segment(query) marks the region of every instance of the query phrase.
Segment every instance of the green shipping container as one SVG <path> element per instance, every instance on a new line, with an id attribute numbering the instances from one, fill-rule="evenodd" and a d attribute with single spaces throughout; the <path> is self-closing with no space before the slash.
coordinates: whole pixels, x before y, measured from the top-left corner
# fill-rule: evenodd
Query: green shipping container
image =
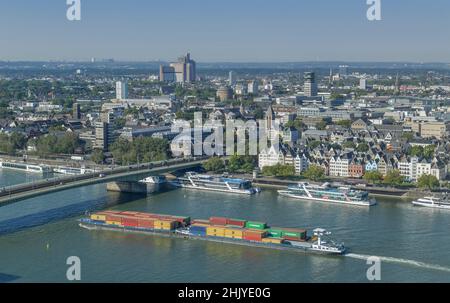
<path id="1" fill-rule="evenodd" d="M 282 234 L 282 236 L 293 237 L 297 238 L 304 239 L 306 235 L 305 232 L 297 232 L 287 231 L 283 231 Z"/>
<path id="2" fill-rule="evenodd" d="M 251 229 L 255 229 L 264 230 L 266 227 L 266 223 L 258 222 L 254 222 L 248 221 L 245 226 L 247 228 Z"/>
<path id="3" fill-rule="evenodd" d="M 281 238 L 283 234 L 283 231 L 281 230 L 273 229 L 269 229 L 268 231 L 270 236 L 276 238 Z"/>

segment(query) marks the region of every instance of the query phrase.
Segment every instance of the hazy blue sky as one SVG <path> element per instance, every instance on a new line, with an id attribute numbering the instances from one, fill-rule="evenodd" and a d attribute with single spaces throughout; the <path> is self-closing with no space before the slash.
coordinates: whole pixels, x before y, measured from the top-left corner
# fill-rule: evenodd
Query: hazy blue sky
<path id="1" fill-rule="evenodd" d="M 0 60 L 88 60 L 92 57 L 101 58 L 114 58 L 118 60 L 171 60 L 190 50 L 195 59 L 202 62 L 219 61 L 318 61 L 332 60 L 355 61 L 415 61 L 420 62 L 439 61 L 450 62 L 450 0 L 382 0 L 382 21 L 370 22 L 366 19 L 367 0 L 191 0 L 82 0 L 82 21 L 70 23 L 66 18 L 66 0 L 0 0 Z"/>

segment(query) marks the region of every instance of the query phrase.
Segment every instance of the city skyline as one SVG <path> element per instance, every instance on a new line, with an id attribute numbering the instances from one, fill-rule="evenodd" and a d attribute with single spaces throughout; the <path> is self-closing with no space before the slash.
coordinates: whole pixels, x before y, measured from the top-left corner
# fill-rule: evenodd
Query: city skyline
<path id="1" fill-rule="evenodd" d="M 98 2 L 82 1 L 82 20 L 69 22 L 66 18 L 66 1 L 57 2 L 48 0 L 32 3 L 22 0 L 0 4 L 0 61 L 88 61 L 92 58 L 113 58 L 118 61 L 170 61 L 187 52 L 193 53 L 199 62 L 318 62 L 331 61 L 354 62 L 450 62 L 450 43 L 439 36 L 443 29 L 449 27 L 450 22 L 444 13 L 450 9 L 450 4 L 442 0 L 435 0 L 432 7 L 422 1 L 382 1 L 382 20 L 369 22 L 366 17 L 367 5 L 364 0 L 352 0 L 344 2 L 322 0 L 314 2 L 283 0 L 276 5 L 251 1 L 239 3 L 233 0 L 226 3 L 213 3 L 202 1 L 187 4 L 180 1 L 170 4 L 159 1 L 148 2 L 139 0 Z"/>

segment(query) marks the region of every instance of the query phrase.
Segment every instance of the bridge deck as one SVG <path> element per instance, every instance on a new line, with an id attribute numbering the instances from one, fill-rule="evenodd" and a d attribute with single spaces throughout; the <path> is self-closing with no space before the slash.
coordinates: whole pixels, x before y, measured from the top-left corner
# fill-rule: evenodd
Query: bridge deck
<path id="1" fill-rule="evenodd" d="M 120 180 L 133 181 L 137 181 L 151 175 L 164 173 L 181 169 L 196 167 L 202 164 L 206 160 L 200 160 L 188 161 L 178 160 L 171 160 L 163 162 L 144 164 L 118 168 L 89 174 L 49 179 L 31 183 L 22 184 L 3 189 L 0 193 L 0 206 L 39 196 L 62 191 L 91 185 L 111 182 Z"/>

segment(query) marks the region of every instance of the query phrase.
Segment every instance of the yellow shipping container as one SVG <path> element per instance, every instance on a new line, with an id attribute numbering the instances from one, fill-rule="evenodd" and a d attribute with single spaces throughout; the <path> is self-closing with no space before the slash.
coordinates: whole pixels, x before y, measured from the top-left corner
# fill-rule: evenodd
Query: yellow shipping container
<path id="1" fill-rule="evenodd" d="M 176 226 L 175 221 L 168 221 L 156 220 L 154 223 L 154 228 L 157 229 L 167 230 L 171 230 L 175 229 Z"/>
<path id="2" fill-rule="evenodd" d="M 275 238 L 264 238 L 263 237 L 262 242 L 265 243 L 280 244 L 283 242 L 283 239 Z"/>
<path id="3" fill-rule="evenodd" d="M 225 234 L 225 228 L 214 226 L 210 227 L 207 227 L 207 234 L 210 233 L 216 233 Z"/>
<path id="4" fill-rule="evenodd" d="M 96 214 L 94 214 L 90 216 L 91 220 L 100 221 L 106 221 L 106 215 Z"/>
<path id="5" fill-rule="evenodd" d="M 229 235 L 225 235 L 225 238 L 240 239 L 242 239 L 242 236 Z"/>
<path id="6" fill-rule="evenodd" d="M 210 225 L 208 224 L 199 223 L 195 223 L 195 224 L 190 225 L 193 226 L 197 226 L 206 227 L 210 227 Z"/>
<path id="7" fill-rule="evenodd" d="M 243 231 L 238 229 L 225 229 L 225 235 L 230 236 L 238 237 L 242 238 L 243 236 Z"/>
<path id="8" fill-rule="evenodd" d="M 106 221 L 106 224 L 111 225 L 115 225 L 120 226 L 121 224 L 121 222 L 119 221 Z"/>
<path id="9" fill-rule="evenodd" d="M 208 232 L 207 230 L 207 235 L 209 236 L 224 237 L 225 237 L 225 233 L 221 232 L 214 232 L 210 231 Z"/>

